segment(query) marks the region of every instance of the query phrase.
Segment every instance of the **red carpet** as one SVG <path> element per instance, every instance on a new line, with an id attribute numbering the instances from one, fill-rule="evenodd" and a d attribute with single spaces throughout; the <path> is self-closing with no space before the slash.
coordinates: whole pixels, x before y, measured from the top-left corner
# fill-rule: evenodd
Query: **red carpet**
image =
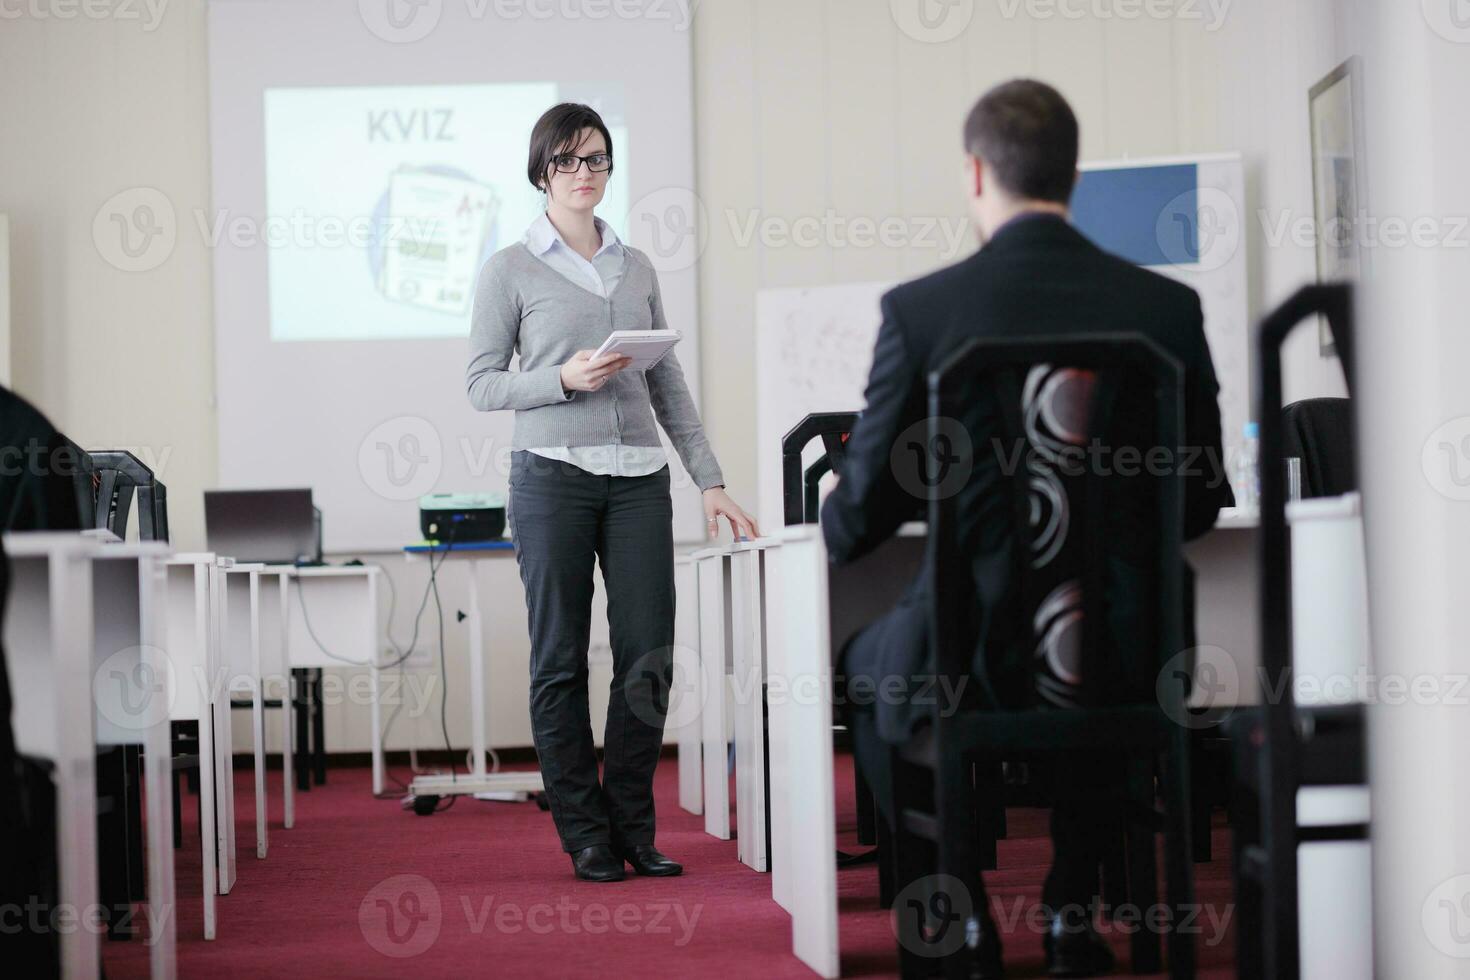
<path id="1" fill-rule="evenodd" d="M 557 844 L 550 816 L 531 804 L 486 803 L 464 798 L 447 812 L 420 818 L 391 801 L 371 799 L 367 770 L 332 769 L 328 783 L 298 796 L 296 828 L 281 828 L 280 772 L 271 771 L 270 854 L 264 861 L 254 858 L 253 776 L 237 768 L 238 882 L 231 893 L 218 899 L 218 939 L 203 941 L 198 847 L 176 851 L 178 886 L 178 974 L 182 978 L 480 976 L 815 976 L 790 953 L 790 918 L 770 899 L 770 879 L 737 863 L 734 844 L 704 835 L 702 821 L 677 807 L 675 762 L 662 763 L 656 781 L 660 848 L 686 865 L 686 875 L 672 879 L 630 879 L 616 884 L 579 883 Z M 1014 916 L 1015 928 L 1002 926 L 1009 977 L 1039 976 L 1044 972 L 1040 941 L 1023 912 L 1038 900 L 1050 852 L 1044 810 L 1014 809 L 1009 814 L 1010 839 L 1000 843 L 1000 870 L 985 875 L 998 920 Z M 888 913 L 877 907 L 877 867 L 868 865 L 839 872 L 841 946 L 844 976 L 892 976 L 897 969 Z M 1199 898 L 1207 911 L 1197 943 L 1203 976 L 1232 976 L 1234 929 L 1219 934 L 1214 924 L 1231 911 L 1227 831 L 1216 826 L 1214 864 L 1197 866 Z M 103 943 L 109 980 L 147 976 L 147 948 L 142 940 Z M 838 758 L 839 847 L 856 849 L 849 757 Z M 186 841 L 197 840 L 192 796 L 185 801 Z M 1127 973 L 1127 937 L 1117 932 L 1110 937 Z"/>

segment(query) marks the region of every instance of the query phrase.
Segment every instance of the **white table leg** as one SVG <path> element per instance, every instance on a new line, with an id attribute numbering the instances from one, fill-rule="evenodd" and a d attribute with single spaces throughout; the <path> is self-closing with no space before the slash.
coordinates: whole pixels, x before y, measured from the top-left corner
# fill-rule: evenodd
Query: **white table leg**
<path id="1" fill-rule="evenodd" d="M 376 797 L 384 792 L 385 771 L 384 748 L 382 738 L 380 669 L 375 658 L 370 668 L 370 692 L 371 700 L 370 707 L 372 750 L 372 792 Z"/>
<path id="2" fill-rule="evenodd" d="M 676 558 L 676 643 L 673 655 L 673 682 L 676 687 L 669 692 L 671 713 L 677 705 L 687 705 L 676 712 L 682 722 L 677 728 L 675 734 L 677 745 L 679 804 L 687 812 L 698 815 L 703 813 L 701 726 L 699 714 L 688 710 L 687 703 L 691 698 L 697 705 L 702 682 L 698 652 L 699 642 L 698 592 L 695 566 L 690 558 Z"/>
<path id="3" fill-rule="evenodd" d="M 759 551 L 741 550 L 730 556 L 731 636 L 734 667 L 731 683 L 734 694 L 734 725 L 736 768 L 736 835 L 738 860 L 757 871 L 765 871 L 764 836 L 764 792 L 758 792 L 757 782 L 764 782 L 764 769 L 760 741 L 763 734 L 759 727 L 762 711 L 761 679 L 756 664 L 759 627 L 758 565 Z"/>
<path id="4" fill-rule="evenodd" d="M 150 917 L 150 980 L 173 980 L 176 974 L 176 917 L 173 844 L 171 724 L 166 705 L 145 733 L 145 789 L 148 905 Z M 140 561 L 140 621 L 143 626 L 142 663 L 157 692 L 166 698 L 169 683 L 177 684 L 181 678 L 168 679 L 170 667 L 163 645 L 165 606 L 166 573 L 162 565 Z"/>
<path id="5" fill-rule="evenodd" d="M 781 548 L 784 570 L 787 682 L 791 686 L 789 724 L 786 733 L 791 784 L 786 788 L 790 807 L 792 880 L 799 883 L 792 895 L 793 952 L 822 977 L 833 978 L 839 975 L 834 782 L 832 728 L 829 605 L 825 549 L 815 540 L 784 543 Z"/>
<path id="6" fill-rule="evenodd" d="M 750 614 L 747 668 L 749 674 L 750 702 L 747 708 L 750 732 L 749 790 L 745 801 L 750 811 L 751 844 L 747 850 L 751 857 L 751 866 L 759 872 L 769 871 L 769 789 L 768 785 L 766 680 L 765 568 L 769 552 L 763 549 L 751 553 L 750 576 L 751 599 L 747 607 Z"/>
<path id="7" fill-rule="evenodd" d="M 700 602 L 701 659 L 705 696 L 702 717 L 705 819 L 705 831 L 718 839 L 729 840 L 731 836 L 727 758 L 726 665 L 728 642 L 728 555 L 719 554 L 701 558 L 697 564 Z"/>
<path id="8" fill-rule="evenodd" d="M 93 574 L 90 559 L 52 556 L 46 565 L 51 599 L 50 622 L 51 653 L 55 680 L 56 736 L 56 837 L 59 899 L 83 917 L 98 899 L 97 866 L 94 708 L 92 703 L 93 599 Z M 85 927 L 62 932 L 59 944 L 64 977 L 98 977 L 100 970 L 99 935 Z"/>
<path id="9" fill-rule="evenodd" d="M 250 602 L 250 634 L 252 673 L 251 681 L 252 703 L 252 736 L 254 744 L 254 767 L 257 858 L 264 859 L 268 852 L 267 803 L 266 791 L 263 688 L 264 680 L 261 661 L 260 639 L 260 573 L 252 570 L 249 574 Z"/>
<path id="10" fill-rule="evenodd" d="M 289 591 L 291 579 L 289 574 L 278 575 L 281 627 L 282 700 L 283 792 L 283 824 L 286 829 L 294 828 L 294 769 L 293 762 L 294 706 L 292 664 L 290 652 Z"/>
<path id="11" fill-rule="evenodd" d="M 221 568 L 213 567 L 209 571 L 213 595 L 212 609 L 211 654 L 205 661 L 210 664 L 208 681 L 211 712 L 214 722 L 214 741 L 217 781 L 215 795 L 219 813 L 215 823 L 219 844 L 219 894 L 228 894 L 236 881 L 236 844 L 234 820 L 233 745 L 230 716 L 230 694 L 224 645 L 228 632 L 228 609 L 225 574 Z"/>
<path id="12" fill-rule="evenodd" d="M 216 892 L 218 885 L 219 846 L 216 834 L 215 781 L 217 768 L 214 742 L 213 703 L 210 697 L 212 682 L 209 669 L 211 661 L 207 653 L 211 641 L 210 596 L 210 569 L 199 564 L 195 569 L 195 640 L 202 655 L 198 660 L 206 666 L 200 676 L 189 678 L 189 682 L 200 685 L 200 707 L 198 723 L 198 779 L 200 791 L 201 856 L 204 902 L 204 938 L 212 941 L 216 935 Z"/>
<path id="13" fill-rule="evenodd" d="M 792 777 L 789 764 L 789 713 L 790 709 L 789 670 L 785 653 L 787 604 L 784 580 L 784 556 L 781 549 L 777 549 L 766 564 L 767 654 L 766 672 L 770 682 L 769 707 L 769 755 L 771 829 L 770 856 L 773 901 L 789 912 L 793 911 L 795 885 L 792 878 L 790 796 Z"/>
<path id="14" fill-rule="evenodd" d="M 472 740 L 472 754 L 471 773 L 476 776 L 485 775 L 486 733 L 483 632 L 478 592 L 478 560 L 471 559 L 467 562 L 469 579 L 468 614 L 471 704 Z"/>

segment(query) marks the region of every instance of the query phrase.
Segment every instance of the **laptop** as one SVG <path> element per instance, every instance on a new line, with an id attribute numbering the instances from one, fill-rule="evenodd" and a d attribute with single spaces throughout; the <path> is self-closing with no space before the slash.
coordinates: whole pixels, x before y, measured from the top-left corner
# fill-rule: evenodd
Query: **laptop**
<path id="1" fill-rule="evenodd" d="M 314 563 L 320 561 L 319 523 L 310 488 L 287 489 L 205 490 L 204 497 L 207 548 L 216 554 L 233 558 L 239 563 L 256 562 L 275 564 Z"/>

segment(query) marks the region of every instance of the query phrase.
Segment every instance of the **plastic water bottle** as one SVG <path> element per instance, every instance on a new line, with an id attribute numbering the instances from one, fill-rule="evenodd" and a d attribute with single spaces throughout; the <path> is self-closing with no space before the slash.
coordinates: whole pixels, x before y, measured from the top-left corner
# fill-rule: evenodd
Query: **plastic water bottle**
<path id="1" fill-rule="evenodd" d="M 1243 439 L 1236 458 L 1233 487 L 1237 507 L 1242 511 L 1255 512 L 1259 510 L 1260 489 L 1259 478 L 1259 431 L 1257 422 L 1247 422 L 1243 427 Z"/>

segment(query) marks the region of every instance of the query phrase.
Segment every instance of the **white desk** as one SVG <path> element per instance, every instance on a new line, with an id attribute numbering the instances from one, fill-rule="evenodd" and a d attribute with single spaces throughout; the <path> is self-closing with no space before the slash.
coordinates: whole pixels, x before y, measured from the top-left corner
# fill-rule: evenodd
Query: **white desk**
<path id="1" fill-rule="evenodd" d="M 225 689 L 232 695 L 244 694 L 251 699 L 251 728 L 254 756 L 256 855 L 261 860 L 268 855 L 267 785 L 264 710 L 267 686 L 274 680 L 280 688 L 283 707 L 290 694 L 290 676 L 286 666 L 286 626 L 288 613 L 290 565 L 236 564 L 224 570 L 225 632 L 222 657 L 229 674 Z M 283 793 L 289 815 L 284 825 L 293 826 L 289 728 L 286 733 Z"/>
<path id="2" fill-rule="evenodd" d="M 162 565 L 169 549 L 164 543 L 105 543 L 104 536 L 63 532 L 24 532 L 4 535 L 12 573 L 4 638 L 14 699 L 12 720 L 18 751 L 53 763 L 57 821 L 58 901 L 73 910 L 93 909 L 98 898 L 95 756 L 97 746 L 142 744 L 145 753 L 147 888 L 151 924 L 160 931 L 150 935 L 150 971 L 155 980 L 169 980 L 176 970 L 168 702 L 173 691 L 159 639 Z M 99 933 L 84 925 L 60 934 L 62 976 L 92 978 L 99 974 Z"/>
<path id="3" fill-rule="evenodd" d="M 280 588 L 288 593 L 284 605 L 283 622 L 286 689 L 282 701 L 284 795 L 286 828 L 294 827 L 293 757 L 295 706 L 290 695 L 290 673 L 291 669 L 355 666 L 372 669 L 374 678 L 371 708 L 375 753 L 377 748 L 380 714 L 376 682 L 376 667 L 380 658 L 383 639 L 378 628 L 378 579 L 382 571 L 377 565 L 324 565 L 320 566 L 267 566 L 267 570 L 279 572 Z M 380 792 L 379 769 L 375 755 L 374 792 Z"/>
<path id="4" fill-rule="evenodd" d="M 824 540 L 818 525 L 791 526 L 778 533 L 780 547 L 767 551 L 766 610 L 769 682 L 772 882 L 773 898 L 792 914 L 793 953 L 822 977 L 839 976 L 833 728 L 833 657 L 848 637 L 889 610 L 908 587 L 923 547 L 926 526 L 918 522 L 902 525 L 897 534 L 862 559 L 830 569 Z"/>
<path id="5" fill-rule="evenodd" d="M 1360 702 L 1377 689 L 1361 683 L 1375 677 L 1369 640 L 1369 608 L 1360 495 L 1352 492 L 1341 497 L 1315 498 L 1289 503 L 1286 510 L 1291 536 L 1292 625 L 1294 700 L 1303 706 Z M 1300 907 L 1314 910 L 1299 920 L 1302 977 L 1371 978 L 1373 970 L 1372 889 L 1372 842 L 1365 840 L 1305 843 L 1297 851 Z M 1370 823 L 1371 795 L 1367 786 L 1303 787 L 1297 794 L 1298 820 L 1304 825 Z"/>
<path id="6" fill-rule="evenodd" d="M 669 717 L 666 724 L 672 728 L 677 751 L 679 805 L 688 812 L 697 815 L 703 814 L 702 681 L 699 655 L 700 627 L 697 569 L 690 553 L 675 556 L 676 617 L 672 680 L 669 693 Z"/>
<path id="7" fill-rule="evenodd" d="M 706 832 L 721 840 L 730 840 L 728 749 L 731 736 L 728 676 L 732 668 L 730 626 L 730 554 L 725 546 L 697 550 L 690 555 L 696 569 L 699 615 L 699 651 L 702 703 L 701 722 L 704 822 Z"/>
<path id="8" fill-rule="evenodd" d="M 433 560 L 436 569 L 443 560 L 468 563 L 468 594 L 466 598 L 466 624 L 469 631 L 469 646 L 471 729 L 471 761 L 469 775 L 418 775 L 409 786 L 413 796 L 441 796 L 491 792 L 524 795 L 544 791 L 541 772 L 487 772 L 485 764 L 486 751 L 485 676 L 484 626 L 479 602 L 478 571 L 481 562 L 514 559 L 514 548 L 510 540 L 443 545 L 410 546 L 403 550 L 408 561 Z M 383 750 L 380 731 L 379 692 L 380 671 L 375 662 L 372 674 L 373 785 L 375 794 L 381 792 L 384 775 Z"/>
<path id="9" fill-rule="evenodd" d="M 771 650 L 768 671 L 772 684 L 780 683 L 787 694 L 771 698 L 771 741 L 773 898 L 792 914 L 793 953 L 822 977 L 839 976 L 834 768 L 832 741 L 833 710 L 830 693 L 832 681 L 827 554 L 818 525 L 798 525 L 777 532 L 782 545 L 772 556 L 767 598 L 779 600 L 767 609 Z M 798 687 L 812 696 L 796 696 Z"/>
<path id="10" fill-rule="evenodd" d="M 91 701 L 93 640 L 93 590 L 91 558 L 98 545 L 73 533 L 30 532 L 5 534 L 4 547 L 10 563 L 10 583 L 4 642 L 13 692 L 12 720 L 18 752 L 53 762 L 56 794 L 56 845 L 58 901 L 76 909 L 92 908 L 98 897 L 96 834 L 94 710 Z M 100 970 L 99 934 L 79 928 L 62 932 L 59 939 L 62 975 L 68 978 L 96 978 Z"/>
<path id="11" fill-rule="evenodd" d="M 230 741 L 228 688 L 220 654 L 221 626 L 221 576 L 234 560 L 203 552 L 178 554 L 165 562 L 162 638 L 174 687 L 170 710 L 171 721 L 197 721 L 198 728 L 204 927 L 206 941 L 216 936 L 216 894 L 227 894 L 235 881 L 233 782 L 233 760 Z"/>
<path id="12" fill-rule="evenodd" d="M 159 931 L 149 936 L 151 977 L 158 980 L 175 976 L 176 921 L 174 891 L 171 748 L 169 701 L 175 687 L 168 676 L 168 658 L 160 644 L 163 633 L 164 563 L 172 551 L 165 542 L 119 543 L 102 544 L 93 555 L 94 630 L 92 691 L 96 712 L 96 737 L 99 745 L 143 744 L 144 759 L 147 890 L 151 926 Z"/>
<path id="13" fill-rule="evenodd" d="M 759 872 L 769 871 L 770 844 L 767 824 L 768 806 L 766 719 L 767 707 L 765 684 L 767 679 L 766 572 L 769 551 L 780 544 L 776 538 L 765 537 L 730 545 L 730 627 L 733 673 L 731 678 L 736 767 L 737 858 Z"/>
<path id="14" fill-rule="evenodd" d="M 1195 675 L 1199 682 L 1191 688 L 1190 703 L 1196 707 L 1259 704 L 1257 677 L 1259 662 L 1258 514 L 1229 507 L 1221 511 L 1213 530 L 1184 546 L 1185 555 L 1195 572 L 1196 617 Z"/>

